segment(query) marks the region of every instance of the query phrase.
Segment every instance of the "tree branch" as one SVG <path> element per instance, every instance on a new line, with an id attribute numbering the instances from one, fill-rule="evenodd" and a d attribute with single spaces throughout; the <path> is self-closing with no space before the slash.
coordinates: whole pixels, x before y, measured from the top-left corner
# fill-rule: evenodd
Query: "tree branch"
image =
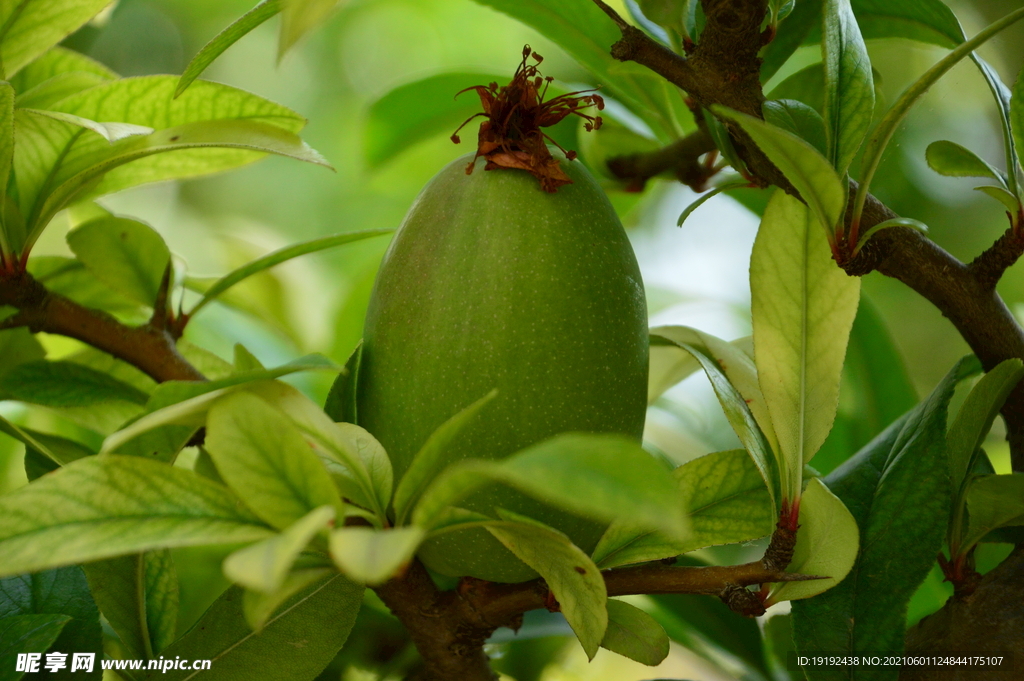
<path id="1" fill-rule="evenodd" d="M 63 296 L 51 292 L 26 272 L 0 275 L 0 305 L 15 307 L 19 311 L 0 328 L 27 327 L 34 333 L 45 332 L 75 338 L 133 365 L 158 382 L 170 380 L 200 381 L 206 378 L 177 351 L 173 337 L 159 324 L 160 320 L 137 327 L 131 327 L 123 324 L 107 313 L 87 308 Z"/>
<path id="2" fill-rule="evenodd" d="M 705 129 L 698 130 L 656 151 L 616 157 L 608 160 L 607 167 L 617 178 L 627 181 L 630 189 L 641 190 L 649 179 L 666 172 L 671 172 L 681 182 L 697 192 L 705 191 L 707 181 L 712 174 L 707 166 L 699 161 L 699 157 L 716 149 L 715 144 Z"/>

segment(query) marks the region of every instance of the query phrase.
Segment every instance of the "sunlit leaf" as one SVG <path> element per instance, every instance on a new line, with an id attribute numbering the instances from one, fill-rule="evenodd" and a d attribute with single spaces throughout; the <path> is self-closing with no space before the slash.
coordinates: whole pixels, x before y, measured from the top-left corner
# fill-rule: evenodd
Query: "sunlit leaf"
<path id="1" fill-rule="evenodd" d="M 831 234 L 838 224 L 846 204 L 847 192 L 829 161 L 807 142 L 792 134 L 756 118 L 719 106 L 714 106 L 716 114 L 736 122 L 750 135 L 761 150 L 782 172 L 798 191 L 826 233 Z"/>
<path id="2" fill-rule="evenodd" d="M 800 513 L 800 528 L 797 535 L 797 544 L 788 571 L 807 575 L 824 576 L 828 579 L 784 583 L 772 592 L 769 597 L 772 602 L 809 598 L 832 588 L 846 577 L 853 565 L 858 554 L 859 532 L 857 524 L 850 512 L 839 498 L 834 495 L 819 478 L 812 478 L 801 498 Z"/>
<path id="3" fill-rule="evenodd" d="M 1007 210 L 1012 215 L 1021 208 L 1021 200 L 1016 197 L 1004 188 L 990 185 L 973 188 L 977 191 L 979 191 L 993 198 L 1001 203 Z"/>
<path id="4" fill-rule="evenodd" d="M 590 660 L 596 654 L 608 627 L 607 592 L 603 577 L 591 560 L 562 533 L 526 519 L 515 521 L 494 521 L 486 525 L 486 529 L 518 558 L 542 576 L 559 604 L 561 611 L 577 636 Z"/>
<path id="5" fill-rule="evenodd" d="M 344 527 L 332 531 L 330 537 L 330 551 L 336 565 L 350 579 L 360 584 L 378 585 L 391 578 L 412 560 L 414 554 L 425 536 L 424 530 L 417 527 L 405 527 L 382 530 L 364 527 Z"/>
<path id="6" fill-rule="evenodd" d="M 221 476 L 253 512 L 270 524 L 283 530 L 316 508 L 325 505 L 335 508 L 338 516 L 343 517 L 344 507 L 329 474 L 297 429 L 285 415 L 251 393 L 237 392 L 213 404 L 207 418 L 206 448 L 212 457 Z"/>
<path id="7" fill-rule="evenodd" d="M 600 646 L 648 666 L 658 666 L 669 654 L 670 640 L 663 627 L 652 617 L 642 610 L 626 602 L 610 598 L 607 602 L 608 626 Z"/>
<path id="8" fill-rule="evenodd" d="M 761 474 L 745 450 L 731 450 L 702 456 L 677 468 L 674 473 L 691 525 L 691 536 L 684 540 L 673 540 L 655 532 L 645 531 L 621 522 L 613 523 L 602 537 L 591 558 L 603 569 L 628 564 L 668 558 L 709 546 L 747 541 L 769 535 L 777 518 Z"/>
<path id="9" fill-rule="evenodd" d="M 540 500 L 583 516 L 608 521 L 621 518 L 679 537 L 685 537 L 687 525 L 674 482 L 665 467 L 633 441 L 620 435 L 564 434 L 525 449 L 500 462 L 472 460 L 452 465 L 431 483 L 414 509 L 413 523 L 430 528 L 444 509 L 454 505 L 480 487 L 491 482 L 504 483 Z"/>
<path id="10" fill-rule="evenodd" d="M 225 559 L 223 567 L 225 575 L 234 582 L 249 589 L 271 594 L 280 589 L 296 559 L 313 537 L 328 527 L 328 523 L 334 519 L 336 511 L 333 506 L 321 506 L 311 511 L 288 527 L 280 534 L 235 551 Z"/>
<path id="11" fill-rule="evenodd" d="M 68 244 L 77 257 L 99 280 L 142 305 L 152 306 L 156 300 L 163 276 L 170 263 L 170 252 L 162 237 L 151 227 L 139 221 L 111 216 L 87 222 L 75 228 L 65 236 Z"/>
<path id="12" fill-rule="evenodd" d="M 9 78 L 26 65 L 80 27 L 113 1 L 111 0 L 23 0 L 19 2 L 9 1 L 0 5 L 0 62 Z"/>
<path id="13" fill-rule="evenodd" d="M 764 215 L 751 256 L 751 284 L 755 358 L 760 382 L 779 444 L 784 499 L 799 498 L 803 465 L 818 451 L 832 426 L 838 405 L 840 381 L 847 343 L 859 300 L 860 278 L 849 276 L 834 264 L 824 234 L 814 223 L 807 206 L 781 191 L 777 191 Z"/>
<path id="14" fill-rule="evenodd" d="M 133 457 L 85 457 L 0 498 L 0 514 L 5 520 L 0 529 L 0 575 L 18 574 L 157 548 L 260 540 L 269 534 L 268 528 L 246 510 L 228 489 L 199 477 L 189 471 Z"/>

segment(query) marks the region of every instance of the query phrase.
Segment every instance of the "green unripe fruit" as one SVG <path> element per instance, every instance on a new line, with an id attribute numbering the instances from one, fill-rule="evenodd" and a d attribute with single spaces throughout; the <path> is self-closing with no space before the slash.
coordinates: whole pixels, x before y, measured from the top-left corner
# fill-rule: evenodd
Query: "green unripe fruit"
<path id="1" fill-rule="evenodd" d="M 546 194 L 530 174 L 516 170 L 484 171 L 482 158 L 469 176 L 465 171 L 470 155 L 448 164 L 421 192 L 384 256 L 369 304 L 358 387 L 358 420 L 389 451 L 397 482 L 425 441 L 442 422 L 497 387 L 497 397 L 482 409 L 447 452 L 446 464 L 470 458 L 503 459 L 527 446 L 567 431 L 626 434 L 640 440 L 645 417 L 648 363 L 646 305 L 640 272 L 628 239 L 609 201 L 580 162 L 560 162 L 573 183 Z M 483 529 L 451 532 L 425 544 L 419 555 L 429 567 L 444 574 L 500 581 L 522 581 L 537 576 Z M 605 527 L 546 505 L 500 485 L 492 485 L 465 499 L 460 506 L 495 517 L 495 508 L 509 509 L 557 528 L 590 553 Z"/>

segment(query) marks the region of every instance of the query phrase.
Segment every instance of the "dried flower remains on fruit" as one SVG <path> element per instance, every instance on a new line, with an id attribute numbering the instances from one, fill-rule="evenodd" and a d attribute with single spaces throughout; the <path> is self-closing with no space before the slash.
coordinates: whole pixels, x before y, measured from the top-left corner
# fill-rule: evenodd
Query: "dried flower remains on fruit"
<path id="1" fill-rule="evenodd" d="M 496 83 L 469 87 L 455 95 L 471 90 L 477 91 L 484 110 L 466 120 L 451 138 L 456 143 L 461 142 L 457 132 L 477 116 L 486 117 L 479 130 L 477 154 L 467 168 L 467 175 L 472 173 L 476 159 L 482 155 L 487 161 L 485 170 L 512 168 L 524 170 L 537 177 L 544 191 L 555 192 L 559 186 L 572 183 L 548 148 L 548 141 L 559 148 L 570 161 L 576 158 L 576 152 L 565 150 L 540 129 L 557 124 L 571 114 L 584 118 L 587 132 L 601 127 L 602 118 L 584 113 L 580 110 L 595 105 L 599 111 L 604 108 L 604 100 L 590 90 L 569 93 L 546 101 L 544 97 L 553 78 L 540 76 L 537 65 L 544 59 L 527 45 L 524 49 L 522 60 L 510 84 L 500 87 Z M 527 63 L 531 58 L 537 63 Z"/>

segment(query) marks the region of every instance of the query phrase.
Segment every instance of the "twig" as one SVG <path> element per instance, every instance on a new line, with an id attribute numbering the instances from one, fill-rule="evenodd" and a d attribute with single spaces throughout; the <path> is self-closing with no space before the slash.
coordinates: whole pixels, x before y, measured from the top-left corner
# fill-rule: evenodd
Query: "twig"
<path id="1" fill-rule="evenodd" d="M 33 333 L 44 332 L 75 338 L 135 366 L 158 382 L 173 380 L 201 381 L 206 378 L 177 351 L 174 339 L 166 330 L 151 324 L 135 327 L 127 326 L 105 312 L 87 308 L 63 296 L 51 292 L 26 272 L 0 276 L 0 305 L 10 305 L 19 311 L 4 322 L 1 328 L 28 327 Z"/>
<path id="2" fill-rule="evenodd" d="M 648 180 L 663 173 L 671 171 L 679 181 L 698 192 L 705 191 L 707 179 L 713 174 L 706 165 L 699 162 L 699 157 L 716 149 L 713 141 L 706 131 L 700 129 L 656 151 L 615 157 L 608 160 L 607 165 L 610 171 L 618 178 L 627 181 L 630 189 L 640 191 Z"/>

